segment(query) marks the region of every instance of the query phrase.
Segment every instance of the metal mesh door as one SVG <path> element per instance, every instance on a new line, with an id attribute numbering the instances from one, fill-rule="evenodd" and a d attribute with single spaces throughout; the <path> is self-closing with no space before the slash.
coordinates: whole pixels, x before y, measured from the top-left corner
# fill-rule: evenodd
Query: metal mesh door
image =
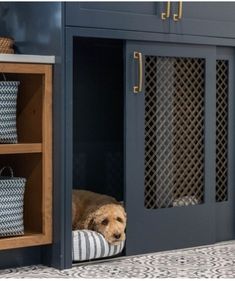
<path id="1" fill-rule="evenodd" d="M 228 138 L 228 61 L 224 60 L 217 60 L 216 65 L 216 202 L 227 201 L 228 197 L 227 180 L 227 176 L 228 162 L 227 164 L 228 144 L 227 142 Z"/>
<path id="2" fill-rule="evenodd" d="M 166 208 L 180 206 L 193 205 L 203 203 L 204 197 L 204 182 L 203 180 L 204 172 L 204 80 L 205 60 L 198 58 L 181 58 L 146 56 L 145 59 L 145 207 L 149 209 Z"/>

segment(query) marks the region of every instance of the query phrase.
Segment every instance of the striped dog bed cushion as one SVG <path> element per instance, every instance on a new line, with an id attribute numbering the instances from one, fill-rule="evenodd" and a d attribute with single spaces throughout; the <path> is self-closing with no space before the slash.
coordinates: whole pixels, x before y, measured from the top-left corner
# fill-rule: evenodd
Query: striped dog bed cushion
<path id="1" fill-rule="evenodd" d="M 89 230 L 74 230 L 76 231 L 72 231 L 73 244 L 72 255 L 73 261 L 82 261 L 101 258 L 106 257 L 113 256 L 118 254 L 123 250 L 125 242 L 124 241 L 118 245 L 113 245 L 109 244 L 101 234 L 97 232 Z"/>

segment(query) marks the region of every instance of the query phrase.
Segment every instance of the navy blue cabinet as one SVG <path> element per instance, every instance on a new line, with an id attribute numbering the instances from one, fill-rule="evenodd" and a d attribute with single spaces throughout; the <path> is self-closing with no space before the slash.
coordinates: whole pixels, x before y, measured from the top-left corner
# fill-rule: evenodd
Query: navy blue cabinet
<path id="1" fill-rule="evenodd" d="M 226 37 L 235 38 L 235 2 L 182 2 L 182 18 L 178 21 L 173 21 L 174 14 L 178 14 L 180 6 L 180 1 L 177 2 L 173 2 L 172 11 L 171 23 L 170 28 L 170 33 L 173 33 L 185 35 L 195 35 L 217 37 Z"/>
<path id="2" fill-rule="evenodd" d="M 168 33 L 169 29 L 169 20 L 161 20 L 161 13 L 166 12 L 167 4 L 162 2 L 71 2 L 66 4 L 66 25 L 71 26 L 77 26 L 101 28 L 125 30 L 139 31 L 158 32 Z"/>
<path id="3" fill-rule="evenodd" d="M 192 35 L 216 37 L 235 38 L 235 3 L 231 2 L 187 2 L 177 1 L 170 4 L 166 2 L 70 2 L 66 3 L 66 25 L 70 26 L 89 27 L 111 29 L 149 32 L 168 33 L 186 35 Z M 166 12 L 169 6 L 169 17 L 164 20 L 161 14 Z M 182 16 L 179 20 L 175 20 L 180 12 L 180 5 L 182 8 Z"/>
<path id="4" fill-rule="evenodd" d="M 126 76 L 125 109 L 125 176 L 126 208 L 128 216 L 126 251 L 127 255 L 142 254 L 162 250 L 181 248 L 213 243 L 226 240 L 234 239 L 234 178 L 233 174 L 234 164 L 233 156 L 234 144 L 234 105 L 233 90 L 234 56 L 233 49 L 219 48 L 215 46 L 199 46 L 175 44 L 150 43 L 127 41 L 126 46 Z"/>

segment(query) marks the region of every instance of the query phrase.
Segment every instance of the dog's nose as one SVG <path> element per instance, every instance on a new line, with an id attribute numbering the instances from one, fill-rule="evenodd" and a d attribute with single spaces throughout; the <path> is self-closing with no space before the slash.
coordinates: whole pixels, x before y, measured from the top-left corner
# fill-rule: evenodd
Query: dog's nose
<path id="1" fill-rule="evenodd" d="M 121 234 L 120 233 L 116 233 L 113 235 L 115 239 L 119 239 L 121 236 Z"/>

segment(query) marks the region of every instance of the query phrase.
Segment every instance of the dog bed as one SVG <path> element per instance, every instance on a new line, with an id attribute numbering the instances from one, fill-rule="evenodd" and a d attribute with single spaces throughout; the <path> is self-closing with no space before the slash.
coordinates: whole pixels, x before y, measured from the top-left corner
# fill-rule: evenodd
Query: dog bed
<path id="1" fill-rule="evenodd" d="M 72 236 L 73 244 L 72 255 L 73 261 L 83 261 L 101 258 L 117 255 L 117 254 L 121 253 L 124 247 L 125 241 L 121 242 L 119 245 L 113 245 L 109 244 L 101 234 L 97 232 L 89 230 L 74 230 L 76 231 L 72 231 Z"/>

